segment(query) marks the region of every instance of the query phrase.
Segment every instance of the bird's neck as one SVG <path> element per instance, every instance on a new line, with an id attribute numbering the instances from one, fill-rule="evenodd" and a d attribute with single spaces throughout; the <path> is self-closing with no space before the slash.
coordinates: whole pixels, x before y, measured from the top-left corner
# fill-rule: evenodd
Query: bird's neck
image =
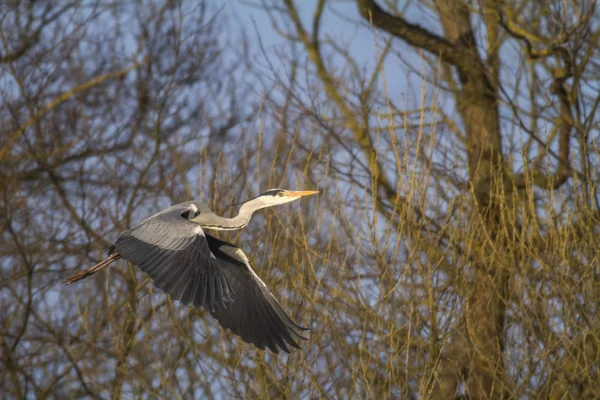
<path id="1" fill-rule="evenodd" d="M 238 230 L 243 228 L 247 226 L 251 218 L 253 213 L 257 208 L 250 204 L 245 203 L 241 207 L 238 213 L 235 217 L 229 218 L 220 218 L 218 223 L 214 224 L 201 224 L 203 229 L 216 230 L 223 231 Z"/>

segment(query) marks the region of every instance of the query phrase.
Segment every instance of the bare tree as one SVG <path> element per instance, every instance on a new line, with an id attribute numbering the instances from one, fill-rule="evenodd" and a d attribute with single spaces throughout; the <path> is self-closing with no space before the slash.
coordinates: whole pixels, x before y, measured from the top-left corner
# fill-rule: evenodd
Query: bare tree
<path id="1" fill-rule="evenodd" d="M 4 395 L 13 398 L 538 398 L 599 398 L 598 294 L 598 103 L 598 12 L 593 2 L 467 1 L 263 1 L 262 8 L 284 43 L 275 54 L 261 43 L 262 26 L 250 35 L 216 3 L 138 1 L 130 2 L 4 2 L 0 7 L 0 222 L 0 386 Z M 200 197 L 221 215 L 231 211 L 226 206 L 271 187 L 321 189 L 322 196 L 292 208 L 269 210 L 257 216 L 243 232 L 225 235 L 245 250 L 258 273 L 300 324 L 311 328 L 302 350 L 287 356 L 257 350 L 219 327 L 204 310 L 188 309 L 153 288 L 146 276 L 124 261 L 76 286 L 62 286 L 63 278 L 98 261 L 119 232 L 173 203 Z M 348 37 L 334 33 L 338 24 L 351 24 L 374 44 L 368 58 L 356 51 Z"/>
<path id="2" fill-rule="evenodd" d="M 276 29 L 295 52 L 285 75 L 273 73 L 270 77 L 287 96 L 284 102 L 272 97 L 284 111 L 280 120 L 285 130 L 304 125 L 321 136 L 320 142 L 331 155 L 322 162 L 331 179 L 350 193 L 365 190 L 366 197 L 358 194 L 353 220 L 339 221 L 344 236 L 362 252 L 354 262 L 350 280 L 360 289 L 354 302 L 364 306 L 352 312 L 347 309 L 352 291 L 344 290 L 341 320 L 349 325 L 335 330 L 343 337 L 356 329 L 355 349 L 338 349 L 341 360 L 329 366 L 330 371 L 341 365 L 367 370 L 363 376 L 350 374 L 335 381 L 355 388 L 353 393 L 450 398 L 463 395 L 472 398 L 544 397 L 553 394 L 594 397 L 600 389 L 597 384 L 598 341 L 588 336 L 597 330 L 595 301 L 584 294 L 597 288 L 596 276 L 596 245 L 590 235 L 598 229 L 597 176 L 591 172 L 598 160 L 594 144 L 598 133 L 597 108 L 599 103 L 597 65 L 598 13 L 594 2 L 467 2 L 462 0 L 407 3 L 402 9 L 394 2 L 356 0 L 356 12 L 372 35 L 378 56 L 367 71 L 360 65 L 365 62 L 339 39 L 326 34 L 325 15 L 330 22 L 344 14 L 335 2 L 317 1 L 310 23 L 302 18 L 298 2 L 286 0 L 285 4 L 262 2 Z M 429 85 L 417 93 L 416 102 L 404 107 L 386 85 L 398 76 L 414 76 Z M 389 68 L 395 58 L 406 67 L 407 75 Z M 370 282 L 377 288 L 368 292 L 364 282 Z M 367 293 L 378 300 L 365 304 Z M 360 230 L 368 223 L 377 228 Z"/>
<path id="3" fill-rule="evenodd" d="M 230 142 L 238 139 L 256 104 L 251 99 L 238 106 L 247 89 L 239 84 L 245 67 L 243 48 L 226 50 L 234 36 L 227 36 L 218 28 L 225 20 L 216 7 L 192 2 L 24 2 L 5 2 L 0 8 L 1 127 L 0 132 L 1 229 L 0 352 L 2 395 L 14 398 L 78 397 L 119 398 L 143 393 L 171 397 L 184 396 L 193 382 L 201 382 L 191 393 L 211 392 L 197 365 L 189 340 L 194 338 L 192 322 L 165 330 L 154 318 L 158 310 L 173 307 L 163 296 L 157 300 L 140 289 L 132 269 L 117 269 L 108 286 L 103 278 L 68 290 L 60 284 L 64 276 L 101 258 L 117 233 L 168 204 L 199 196 L 198 189 L 208 189 L 219 170 L 211 165 Z M 200 162 L 204 162 L 203 183 L 197 179 Z"/>

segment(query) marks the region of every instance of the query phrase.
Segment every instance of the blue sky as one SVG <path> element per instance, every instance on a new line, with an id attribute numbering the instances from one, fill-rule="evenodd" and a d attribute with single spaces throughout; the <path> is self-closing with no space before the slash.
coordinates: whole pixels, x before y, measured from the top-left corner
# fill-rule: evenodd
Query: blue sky
<path id="1" fill-rule="evenodd" d="M 342 45 L 346 45 L 350 54 L 358 63 L 362 67 L 373 67 L 377 59 L 378 53 L 373 32 L 360 26 L 363 21 L 358 14 L 354 1 L 329 1 L 325 7 L 321 24 L 320 33 L 321 38 L 331 38 Z M 234 3 L 230 3 L 223 11 L 237 19 L 241 22 L 241 27 L 246 31 L 248 40 L 255 50 L 259 47 L 257 42 L 261 41 L 271 62 L 277 63 L 278 59 L 275 54 L 287 54 L 291 52 L 289 43 L 276 32 L 268 15 L 257 3 L 245 0 L 238 0 Z M 391 95 L 394 100 L 399 100 L 399 96 L 407 89 L 407 80 L 391 72 L 400 66 L 389 60 L 383 67 L 391 71 L 386 77 L 387 84 Z M 305 29 L 310 30 L 316 2 L 312 1 L 296 1 L 295 3 Z M 378 45 L 382 46 L 385 35 L 378 38 Z M 256 52 L 258 58 L 264 58 L 260 52 Z M 412 60 L 419 62 L 410 51 Z M 280 23 L 285 20 L 279 18 Z"/>

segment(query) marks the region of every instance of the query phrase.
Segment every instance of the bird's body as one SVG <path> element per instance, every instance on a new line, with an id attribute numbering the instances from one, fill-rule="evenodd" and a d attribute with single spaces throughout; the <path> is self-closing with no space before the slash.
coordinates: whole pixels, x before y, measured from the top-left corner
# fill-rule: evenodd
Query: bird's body
<path id="1" fill-rule="evenodd" d="M 207 205 L 199 201 L 184 202 L 173 206 L 150 217 L 131 229 L 121 233 L 109 251 L 109 257 L 96 265 L 69 278 L 65 282 L 69 284 L 91 275 L 122 258 L 137 266 L 152 278 L 154 285 L 166 292 L 174 299 L 199 308 L 204 307 L 225 328 L 229 329 L 245 341 L 263 349 L 268 348 L 277 354 L 280 349 L 289 352 L 289 346 L 299 348 L 298 342 L 304 338 L 301 334 L 305 329 L 296 324 L 287 314 L 253 270 L 247 257 L 238 247 L 207 234 L 203 229 L 222 230 L 241 229 L 247 225 L 254 211 L 262 208 L 285 203 L 316 192 L 292 192 L 279 189 L 272 189 L 255 198 L 243 203 L 237 216 L 233 218 L 220 217 L 213 213 Z"/>

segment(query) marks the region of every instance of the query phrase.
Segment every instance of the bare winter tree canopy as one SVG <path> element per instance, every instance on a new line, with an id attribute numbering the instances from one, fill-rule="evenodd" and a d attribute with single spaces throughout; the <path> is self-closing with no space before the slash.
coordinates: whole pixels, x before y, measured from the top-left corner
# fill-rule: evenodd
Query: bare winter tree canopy
<path id="1" fill-rule="evenodd" d="M 600 110 L 600 12 L 596 1 L 338 0 L 177 1 L 8 1 L 0 3 L 0 389 L 6 398 L 71 398 L 510 399 L 600 399 Z M 184 201 L 203 200 L 219 215 L 236 215 L 231 205 L 274 187 L 321 190 L 309 201 L 258 212 L 244 231 L 221 232 L 214 238 L 242 247 L 256 271 L 293 320 L 310 330 L 300 349 L 284 355 L 257 349 L 218 325 L 205 308 L 188 307 L 155 288 L 149 275 L 123 260 L 76 284 L 64 286 L 63 279 L 104 259 L 116 236 L 157 212 Z"/>

